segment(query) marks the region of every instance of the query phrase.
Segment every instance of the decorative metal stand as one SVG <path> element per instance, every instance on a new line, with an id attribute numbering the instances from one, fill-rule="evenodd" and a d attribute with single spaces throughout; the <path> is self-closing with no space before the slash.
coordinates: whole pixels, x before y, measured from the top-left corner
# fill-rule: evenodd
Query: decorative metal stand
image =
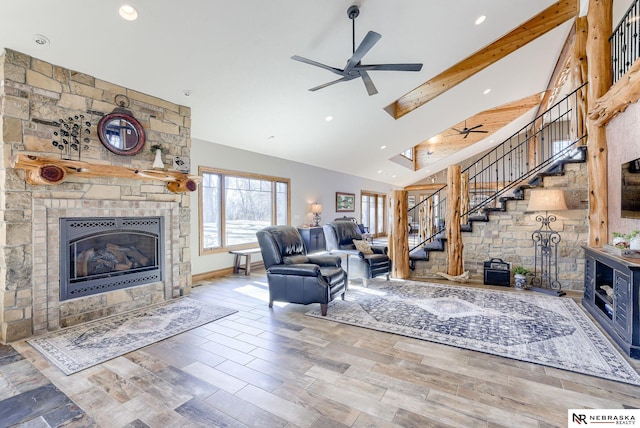
<path id="1" fill-rule="evenodd" d="M 535 220 L 541 224 L 539 229 L 532 233 L 532 239 L 534 242 L 534 277 L 532 280 L 532 290 L 558 296 L 562 296 L 566 294 L 561 288 L 561 284 L 558 280 L 558 245 L 561 240 L 559 233 L 551 228 L 550 224 L 557 220 L 556 216 L 547 212 L 545 216 L 537 215 Z"/>

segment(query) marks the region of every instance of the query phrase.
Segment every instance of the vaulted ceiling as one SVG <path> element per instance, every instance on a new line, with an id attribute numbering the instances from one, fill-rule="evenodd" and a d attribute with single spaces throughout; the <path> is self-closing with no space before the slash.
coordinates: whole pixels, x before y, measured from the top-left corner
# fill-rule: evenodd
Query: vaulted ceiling
<path id="1" fill-rule="evenodd" d="M 119 0 L 86 1 L 3 0 L 0 15 L 0 45 L 72 69 L 192 108 L 192 138 L 249 150 L 402 186 L 415 183 L 465 156 L 497 144 L 533 118 L 536 110 L 533 102 L 547 87 L 573 22 L 555 23 L 552 29 L 526 43 L 526 33 L 538 31 L 552 16 L 540 20 L 537 26 L 525 26 L 517 39 L 510 41 L 508 54 L 479 68 L 472 58 L 496 42 L 557 3 L 553 0 L 518 1 L 508 0 L 387 1 L 383 0 L 272 0 L 246 0 L 239 2 L 212 0 L 131 0 L 140 17 L 131 23 L 118 16 Z M 370 30 L 383 36 L 364 57 L 363 63 L 424 63 L 421 72 L 373 71 L 369 73 L 379 92 L 369 97 L 360 78 L 312 92 L 308 89 L 338 78 L 327 70 L 291 60 L 294 54 L 342 69 L 352 53 L 352 25 L 346 10 L 354 3 L 361 7 L 355 22 L 356 47 Z M 465 148 L 450 143 L 438 162 L 424 162 L 416 172 L 390 160 L 408 148 L 436 140 L 456 137 L 449 129 L 463 127 L 466 119 L 469 126 L 481 123 L 488 134 L 470 134 Z M 467 60 L 475 72 L 456 85 L 436 79 Z M 424 95 L 431 81 L 446 89 L 432 98 Z M 631 0 L 614 0 L 617 17 L 627 8 Z M 36 33 L 48 37 L 50 44 L 42 46 L 33 41 Z M 398 116 L 399 105 L 412 107 Z M 473 24 L 479 16 L 487 17 L 481 25 Z"/>

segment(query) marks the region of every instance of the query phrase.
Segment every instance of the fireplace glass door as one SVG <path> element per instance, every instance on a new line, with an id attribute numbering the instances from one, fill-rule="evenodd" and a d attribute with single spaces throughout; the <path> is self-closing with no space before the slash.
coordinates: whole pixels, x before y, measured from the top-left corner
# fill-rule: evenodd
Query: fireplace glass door
<path id="1" fill-rule="evenodd" d="M 85 296 L 155 282 L 162 280 L 162 242 L 163 222 L 161 217 L 145 217 L 131 218 L 118 217 L 114 218 L 64 218 L 60 219 L 61 233 L 61 267 L 61 300 Z"/>

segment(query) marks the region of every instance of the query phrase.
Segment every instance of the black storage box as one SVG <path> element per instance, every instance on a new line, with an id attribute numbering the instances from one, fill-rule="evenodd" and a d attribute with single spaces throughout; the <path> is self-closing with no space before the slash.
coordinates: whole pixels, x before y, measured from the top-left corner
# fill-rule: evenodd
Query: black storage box
<path id="1" fill-rule="evenodd" d="M 489 285 L 510 286 L 510 269 L 509 264 L 498 258 L 492 258 L 490 261 L 484 262 L 484 284 Z"/>

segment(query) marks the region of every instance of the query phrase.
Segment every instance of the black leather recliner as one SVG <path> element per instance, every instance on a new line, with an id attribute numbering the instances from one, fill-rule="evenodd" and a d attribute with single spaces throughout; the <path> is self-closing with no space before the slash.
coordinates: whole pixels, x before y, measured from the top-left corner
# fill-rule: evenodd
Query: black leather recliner
<path id="1" fill-rule="evenodd" d="M 266 269 L 269 289 L 269 307 L 273 307 L 273 302 L 278 301 L 301 304 L 320 303 L 322 316 L 326 316 L 328 304 L 340 294 L 343 300 L 347 287 L 347 275 L 341 266 L 341 257 L 326 254 L 316 255 L 307 255 L 303 240 L 298 230 L 291 226 L 269 226 L 256 233 L 260 247 L 264 264 Z"/>
<path id="2" fill-rule="evenodd" d="M 378 276 L 385 275 L 389 279 L 392 265 L 387 253 L 389 249 L 385 246 L 371 246 L 372 254 L 366 254 L 357 250 L 353 240 L 363 240 L 363 237 L 357 224 L 352 221 L 338 220 L 325 224 L 323 228 L 325 235 L 326 248 L 332 254 L 346 255 L 346 268 L 349 280 L 361 278 L 366 287 L 367 280 Z"/>

